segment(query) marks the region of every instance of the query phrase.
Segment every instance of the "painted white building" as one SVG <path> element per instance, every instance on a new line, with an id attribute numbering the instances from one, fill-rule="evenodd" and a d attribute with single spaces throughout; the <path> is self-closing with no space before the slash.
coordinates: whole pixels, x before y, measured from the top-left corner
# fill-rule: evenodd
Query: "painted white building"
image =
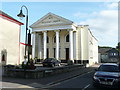
<path id="1" fill-rule="evenodd" d="M 13 65 L 18 64 L 20 64 L 20 35 L 21 25 L 22 25 L 24 24 L 20 22 L 13 18 L 7 14 L 1 11 L 0 12 L 0 65 L 3 64 L 3 65 L 10 64 L 15 64 Z"/>
<path id="2" fill-rule="evenodd" d="M 48 14 L 44 16 L 40 19 L 34 23 L 30 26 L 32 29 L 32 36 L 33 34 L 32 41 L 32 58 L 38 57 L 37 58 L 39 59 L 54 58 L 61 60 L 63 62 L 65 62 L 69 60 L 73 60 L 74 63 L 89 63 L 89 65 L 91 65 L 98 62 L 98 42 L 94 36 L 92 34 L 90 30 L 88 25 L 77 25 L 73 22 L 67 19 L 60 16 L 56 15 L 52 13 L 48 13 Z"/>

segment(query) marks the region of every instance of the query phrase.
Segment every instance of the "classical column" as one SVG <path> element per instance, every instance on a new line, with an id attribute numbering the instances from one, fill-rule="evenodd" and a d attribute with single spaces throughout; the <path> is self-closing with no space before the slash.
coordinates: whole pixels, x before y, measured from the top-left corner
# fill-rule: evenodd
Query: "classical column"
<path id="1" fill-rule="evenodd" d="M 55 31 L 56 33 L 56 59 L 59 59 L 59 31 Z"/>
<path id="2" fill-rule="evenodd" d="M 42 43 L 41 38 L 41 34 L 38 34 L 38 58 L 41 59 L 42 51 Z"/>
<path id="3" fill-rule="evenodd" d="M 73 31 L 71 30 L 69 30 L 69 34 L 70 46 L 70 55 L 69 53 L 70 60 L 73 60 Z"/>
<path id="4" fill-rule="evenodd" d="M 43 48 L 44 46 L 44 51 L 43 58 L 46 59 L 47 55 L 47 31 L 44 31 L 43 34 L 43 46 L 44 44 Z"/>
<path id="5" fill-rule="evenodd" d="M 33 34 L 32 38 L 33 36 L 32 41 L 32 57 L 34 60 L 35 56 L 35 51 L 36 39 L 36 34 L 37 33 L 33 32 Z"/>
<path id="6" fill-rule="evenodd" d="M 76 32 L 73 32 L 73 58 L 76 59 L 77 58 L 76 55 Z"/>

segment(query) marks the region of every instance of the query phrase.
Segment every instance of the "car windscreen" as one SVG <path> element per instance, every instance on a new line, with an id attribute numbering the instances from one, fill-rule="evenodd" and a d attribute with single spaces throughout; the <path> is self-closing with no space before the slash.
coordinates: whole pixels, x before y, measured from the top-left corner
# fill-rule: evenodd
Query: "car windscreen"
<path id="1" fill-rule="evenodd" d="M 54 62 L 56 60 L 52 58 L 48 58 L 50 59 L 45 59 L 44 62 Z"/>
<path id="2" fill-rule="evenodd" d="M 44 62 L 51 62 L 53 60 L 51 59 L 45 59 Z"/>
<path id="3" fill-rule="evenodd" d="M 100 71 L 113 72 L 119 72 L 120 71 L 118 66 L 112 65 L 101 65 L 98 70 Z"/>

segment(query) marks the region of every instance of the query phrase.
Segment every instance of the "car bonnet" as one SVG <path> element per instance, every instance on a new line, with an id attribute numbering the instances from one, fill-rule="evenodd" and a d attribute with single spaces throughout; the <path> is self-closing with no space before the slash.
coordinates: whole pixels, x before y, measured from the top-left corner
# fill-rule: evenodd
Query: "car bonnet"
<path id="1" fill-rule="evenodd" d="M 100 77 L 107 77 L 116 78 L 120 77 L 120 72 L 106 72 L 102 71 L 98 71 L 93 75 Z"/>

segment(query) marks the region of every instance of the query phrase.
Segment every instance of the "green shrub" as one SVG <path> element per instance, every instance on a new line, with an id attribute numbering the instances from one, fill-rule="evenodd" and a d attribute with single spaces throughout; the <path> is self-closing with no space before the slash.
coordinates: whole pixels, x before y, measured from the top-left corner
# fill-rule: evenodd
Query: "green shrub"
<path id="1" fill-rule="evenodd" d="M 25 65 L 23 60 L 21 67 L 22 65 L 22 69 L 35 69 L 36 67 L 34 65 L 33 60 L 30 60 L 28 63 L 28 60 L 26 64 Z"/>

